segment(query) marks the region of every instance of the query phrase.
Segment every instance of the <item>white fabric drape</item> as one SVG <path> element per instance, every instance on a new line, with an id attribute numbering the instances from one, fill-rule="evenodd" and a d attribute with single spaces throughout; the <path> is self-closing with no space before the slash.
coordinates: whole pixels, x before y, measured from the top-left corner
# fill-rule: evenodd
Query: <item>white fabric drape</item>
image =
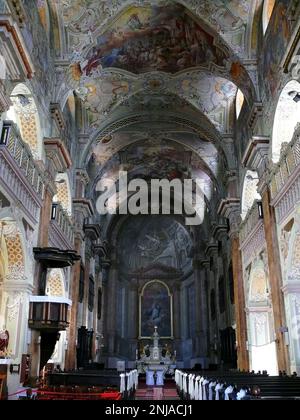
<path id="1" fill-rule="evenodd" d="M 209 400 L 212 401 L 213 399 L 213 389 L 216 385 L 216 382 L 211 382 L 209 385 Z"/>
<path id="2" fill-rule="evenodd" d="M 215 389 L 216 393 L 216 401 L 219 401 L 220 399 L 220 392 L 223 388 L 223 385 L 219 383 L 218 383 Z"/>
<path id="3" fill-rule="evenodd" d="M 245 390 L 241 389 L 238 393 L 237 396 L 237 400 L 239 400 L 239 401 L 246 397 L 247 394 Z"/>
<path id="4" fill-rule="evenodd" d="M 195 383 L 194 398 L 195 400 L 199 400 L 199 388 L 200 376 L 198 376 L 197 378 L 196 376 Z"/>
<path id="5" fill-rule="evenodd" d="M 203 382 L 203 398 L 201 398 L 205 401 L 207 401 L 208 398 L 206 389 L 206 385 L 210 384 L 209 383 L 209 382 L 206 378 Z"/>
<path id="6" fill-rule="evenodd" d="M 229 386 L 225 391 L 225 401 L 229 401 L 230 399 L 229 400 L 229 395 L 233 392 L 234 388 L 231 386 Z"/>
<path id="7" fill-rule="evenodd" d="M 201 377 L 199 387 L 199 400 L 201 400 L 202 402 L 203 398 L 203 385 L 204 379 L 205 378 Z"/>
<path id="8" fill-rule="evenodd" d="M 126 390 L 125 374 L 121 374 L 120 377 L 121 378 L 120 385 L 120 393 L 123 394 Z"/>

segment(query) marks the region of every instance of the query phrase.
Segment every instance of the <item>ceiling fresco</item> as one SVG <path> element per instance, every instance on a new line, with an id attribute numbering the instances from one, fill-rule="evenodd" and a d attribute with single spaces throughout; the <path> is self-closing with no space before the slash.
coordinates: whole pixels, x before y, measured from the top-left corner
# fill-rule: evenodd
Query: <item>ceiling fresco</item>
<path id="1" fill-rule="evenodd" d="M 68 29 L 68 33 L 70 49 L 77 52 L 86 48 L 87 41 L 94 41 L 96 37 L 103 34 L 111 22 L 116 20 L 121 12 L 132 6 L 140 7 L 145 6 L 155 9 L 161 6 L 182 4 L 203 22 L 212 27 L 221 35 L 234 52 L 244 54 L 247 29 L 253 7 L 255 7 L 253 0 L 204 0 L 200 1 L 190 0 L 173 1 L 147 0 L 84 0 L 64 0 L 63 2 L 59 0 L 50 0 L 57 8 L 58 14 L 63 16 L 64 22 Z M 41 4 L 45 0 L 40 0 Z"/>
<path id="2" fill-rule="evenodd" d="M 142 132 L 134 131 L 118 132 L 105 138 L 93 148 L 92 156 L 96 166 L 100 167 L 104 167 L 107 162 L 114 156 L 116 156 L 119 152 L 124 151 L 122 162 L 128 162 L 127 158 L 132 161 L 133 150 L 136 148 L 140 151 L 134 153 L 144 159 L 143 149 L 146 155 L 163 156 L 162 152 L 167 155 L 170 147 L 180 159 L 185 159 L 181 151 L 185 149 L 188 152 L 194 152 L 196 156 L 201 157 L 202 161 L 209 167 L 213 174 L 217 175 L 218 157 L 218 152 L 215 146 L 208 142 L 201 140 L 198 136 L 186 132 L 168 131 L 157 133 Z M 145 149 L 146 145 L 149 150 Z M 117 164 L 120 164 L 119 159 Z"/>
<path id="3" fill-rule="evenodd" d="M 222 167 L 227 167 L 228 151 L 222 141 L 223 135 L 232 135 L 235 110 L 235 104 L 238 88 L 244 93 L 246 105 L 256 98 L 256 81 L 254 73 L 250 73 L 244 65 L 244 59 L 249 57 L 248 38 L 255 0 L 81 0 L 50 0 L 52 11 L 56 11 L 56 22 L 60 27 L 60 44 L 63 52 L 61 56 L 68 63 L 60 70 L 65 76 L 65 85 L 57 89 L 62 98 L 69 87 L 83 103 L 82 133 L 89 139 L 82 143 L 81 166 L 88 162 L 88 171 L 92 181 L 90 187 L 92 195 L 99 179 L 109 178 L 115 185 L 120 170 L 127 170 L 131 179 L 139 177 L 146 179 L 201 179 L 204 196 L 202 212 L 219 184 L 217 180 Z M 44 2 L 40 0 L 39 5 L 41 17 L 46 15 L 42 10 Z"/>
<path id="4" fill-rule="evenodd" d="M 107 183 L 107 179 L 112 188 L 111 196 L 115 196 L 114 184 L 118 183 L 120 170 L 128 172 L 128 179 L 142 178 L 149 182 L 152 179 L 166 179 L 170 181 L 177 179 L 182 181 L 185 179 L 197 179 L 200 183 L 202 192 L 208 201 L 211 199 L 213 187 L 217 184 L 214 174 L 218 167 L 218 155 L 216 151 L 210 143 L 203 143 L 201 151 L 199 142 L 199 155 L 181 143 L 175 138 L 178 133 L 174 133 L 174 139 L 159 137 L 137 141 L 126 147 L 119 146 L 119 152 L 116 147 L 113 149 L 115 153 L 110 156 L 107 148 L 107 159 L 104 163 L 102 151 L 106 147 L 99 144 L 95 149 L 90 161 L 89 168 L 89 175 L 94 181 L 92 189 L 104 185 L 103 180 Z M 126 144 L 131 134 L 127 133 L 122 135 L 118 134 L 114 136 L 115 138 L 110 140 L 112 143 L 117 142 Z M 206 203 L 203 200 L 203 209 Z M 183 142 L 183 136 L 181 136 L 181 142 Z"/>
<path id="5" fill-rule="evenodd" d="M 214 76 L 202 71 L 191 71 L 174 77 L 165 74 L 151 73 L 144 77 L 135 78 L 128 75 L 121 75 L 113 72 L 105 73 L 99 78 L 86 80 L 88 81 L 75 91 L 81 97 L 85 104 L 88 112 L 90 126 L 92 129 L 100 127 L 108 114 L 121 105 L 129 110 L 134 110 L 137 106 L 139 110 L 162 110 L 175 106 L 174 97 L 178 96 L 177 105 L 184 107 L 184 100 L 206 115 L 219 131 L 224 132 L 229 131 L 227 116 L 235 100 L 237 92 L 237 86 L 224 78 Z"/>
<path id="6" fill-rule="evenodd" d="M 216 46 L 214 38 L 200 27 L 191 17 L 182 5 L 173 5 L 168 7 L 132 7 L 119 17 L 102 36 L 97 37 L 96 45 L 87 53 L 86 62 L 81 63 L 81 72 L 86 76 L 98 75 L 102 69 L 114 67 L 133 73 L 144 73 L 154 71 L 164 71 L 170 73 L 176 73 L 187 68 L 198 66 L 207 66 L 209 62 L 220 66 L 224 66 L 227 55 L 220 47 Z"/>

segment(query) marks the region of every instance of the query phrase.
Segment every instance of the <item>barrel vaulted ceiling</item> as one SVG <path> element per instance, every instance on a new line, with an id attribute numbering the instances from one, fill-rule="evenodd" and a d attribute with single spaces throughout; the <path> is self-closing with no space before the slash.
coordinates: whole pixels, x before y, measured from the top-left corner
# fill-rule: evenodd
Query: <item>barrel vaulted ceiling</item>
<path id="1" fill-rule="evenodd" d="M 81 100 L 86 113 L 82 129 L 88 140 L 83 146 L 82 163 L 87 164 L 94 183 L 103 175 L 115 177 L 120 168 L 128 170 L 134 176 L 176 177 L 185 178 L 189 176 L 202 178 L 205 195 L 209 201 L 218 183 L 219 166 L 222 160 L 224 165 L 228 167 L 228 161 L 222 138 L 231 134 L 234 128 L 235 102 L 238 89 L 242 91 L 249 105 L 256 100 L 255 71 L 249 65 L 252 24 L 258 0 L 187 0 L 183 1 L 135 0 L 48 0 L 49 15 L 55 25 L 54 34 L 55 49 L 58 63 L 67 62 L 67 81 L 58 92 L 62 97 L 70 86 Z M 41 19 L 46 24 L 46 1 L 39 1 Z"/>

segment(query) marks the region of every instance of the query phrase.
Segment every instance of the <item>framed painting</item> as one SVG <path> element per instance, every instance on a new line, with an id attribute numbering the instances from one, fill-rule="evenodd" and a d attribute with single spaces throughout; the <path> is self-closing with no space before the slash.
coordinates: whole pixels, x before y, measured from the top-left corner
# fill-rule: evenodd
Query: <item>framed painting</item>
<path id="1" fill-rule="evenodd" d="M 154 333 L 155 327 L 157 327 L 159 335 L 163 339 L 173 339 L 173 298 L 167 285 L 160 281 L 156 280 L 150 282 L 145 285 L 140 296 L 140 339 L 151 339 Z"/>

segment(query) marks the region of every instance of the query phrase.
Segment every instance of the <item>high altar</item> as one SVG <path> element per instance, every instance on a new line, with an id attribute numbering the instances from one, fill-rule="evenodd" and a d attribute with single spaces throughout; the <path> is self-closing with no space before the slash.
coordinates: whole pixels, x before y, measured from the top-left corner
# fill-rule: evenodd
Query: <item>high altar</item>
<path id="1" fill-rule="evenodd" d="M 158 327 L 155 327 L 154 333 L 152 337 L 153 345 L 145 347 L 140 359 L 137 362 L 137 369 L 140 374 L 146 373 L 148 371 L 162 371 L 166 374 L 174 374 L 176 367 L 176 354 L 172 357 L 169 351 L 164 350 L 164 349 L 160 344 L 160 337 L 158 331 Z"/>

